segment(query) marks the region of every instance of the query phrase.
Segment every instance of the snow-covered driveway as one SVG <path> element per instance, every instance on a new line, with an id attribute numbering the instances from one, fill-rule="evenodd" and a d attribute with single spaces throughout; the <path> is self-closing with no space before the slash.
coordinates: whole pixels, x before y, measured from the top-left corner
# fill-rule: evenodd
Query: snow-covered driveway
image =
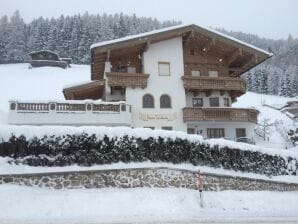
<path id="1" fill-rule="evenodd" d="M 63 190 L 54 190 L 30 187 L 10 185 L 0 185 L 0 223 L 49 223 L 136 223 L 134 222 L 157 223 L 178 222 L 189 223 L 208 222 L 213 221 L 217 222 L 228 221 L 246 221 L 250 222 L 271 220 L 274 224 L 274 220 L 285 221 L 294 221 L 298 222 L 298 192 L 271 192 L 267 191 L 261 192 L 232 191 L 216 192 L 203 192 L 204 208 L 200 207 L 198 191 L 183 189 L 157 189 L 152 188 L 118 189 L 113 188 L 101 189 L 85 189 Z"/>

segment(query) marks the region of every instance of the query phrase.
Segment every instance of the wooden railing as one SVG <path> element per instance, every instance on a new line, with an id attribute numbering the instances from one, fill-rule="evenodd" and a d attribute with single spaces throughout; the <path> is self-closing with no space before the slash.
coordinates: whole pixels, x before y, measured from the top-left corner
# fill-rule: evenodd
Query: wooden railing
<path id="1" fill-rule="evenodd" d="M 184 88 L 188 90 L 200 90 L 204 91 L 209 90 L 218 90 L 235 91 L 239 91 L 243 93 L 245 93 L 246 89 L 246 85 L 245 81 L 239 78 L 225 77 L 206 77 L 202 76 L 198 77 L 188 76 L 184 76 L 182 77 L 184 84 Z"/>
<path id="2" fill-rule="evenodd" d="M 37 103 L 30 103 L 24 102 L 10 101 L 10 109 L 11 111 L 22 112 L 58 112 L 56 113 L 63 112 L 84 112 L 88 111 L 95 112 L 115 112 L 119 113 L 121 109 L 121 111 L 126 111 L 126 104 L 124 103 L 115 103 L 117 104 L 111 103 L 112 104 L 106 103 L 88 103 L 90 102 L 82 103 L 63 103 L 59 102 Z"/>
<path id="3" fill-rule="evenodd" d="M 183 108 L 183 116 L 184 122 L 201 121 L 229 121 L 250 122 L 257 123 L 257 117 L 259 112 L 258 111 L 254 109 L 226 108 L 199 108 L 185 107 L 187 108 Z"/>
<path id="4" fill-rule="evenodd" d="M 146 88 L 149 75 L 148 74 L 138 73 L 131 74 L 129 73 L 111 72 L 107 72 L 107 77 L 108 85 L 113 87 L 118 86 L 127 87 L 131 87 L 136 88 L 134 87 Z"/>

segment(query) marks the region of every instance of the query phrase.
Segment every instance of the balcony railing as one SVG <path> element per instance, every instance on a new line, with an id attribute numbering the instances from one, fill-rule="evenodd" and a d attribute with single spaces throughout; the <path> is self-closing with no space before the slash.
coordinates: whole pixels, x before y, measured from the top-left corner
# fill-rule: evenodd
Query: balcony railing
<path id="1" fill-rule="evenodd" d="M 202 76 L 198 77 L 188 76 L 184 76 L 182 77 L 184 84 L 184 88 L 188 90 L 199 90 L 203 91 L 212 90 L 218 90 L 235 91 L 239 91 L 243 93 L 245 93 L 246 89 L 246 85 L 245 81 L 239 78 L 225 77 L 206 77 Z"/>
<path id="2" fill-rule="evenodd" d="M 183 108 L 183 116 L 184 122 L 205 121 L 229 121 L 250 122 L 257 123 L 257 117 L 259 113 L 258 111 L 254 109 L 226 108 L 199 108 L 185 107 L 187 108 Z"/>
<path id="3" fill-rule="evenodd" d="M 149 75 L 148 74 L 138 73 L 131 74 L 131 73 L 110 72 L 107 72 L 106 75 L 107 75 L 108 85 L 114 87 L 120 86 L 125 87 L 130 87 L 134 88 L 138 87 L 142 88 L 146 88 Z"/>
<path id="4" fill-rule="evenodd" d="M 131 106 L 123 102 L 109 102 L 87 101 L 80 101 L 76 102 L 72 101 L 52 102 L 42 102 L 38 103 L 26 102 L 10 101 L 9 123 L 12 124 L 45 125 L 90 125 L 129 126 L 131 125 Z"/>

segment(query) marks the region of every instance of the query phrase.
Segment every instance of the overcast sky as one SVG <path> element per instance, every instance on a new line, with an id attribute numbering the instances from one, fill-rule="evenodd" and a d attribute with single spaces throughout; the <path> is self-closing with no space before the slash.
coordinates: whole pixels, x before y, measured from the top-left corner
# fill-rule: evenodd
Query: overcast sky
<path id="1" fill-rule="evenodd" d="M 281 38 L 287 38 L 290 33 L 294 37 L 298 37 L 298 0 L 179 0 L 84 0 L 0 0 L 0 16 L 7 15 L 11 15 L 14 11 L 19 10 L 26 22 L 30 22 L 34 18 L 41 16 L 46 17 L 57 17 L 62 14 L 67 15 L 72 15 L 78 13 L 83 13 L 87 11 L 91 14 L 114 13 L 122 12 L 126 14 L 131 14 L 135 13 L 138 16 L 154 17 L 160 20 L 166 20 L 171 19 L 180 20 L 184 23 L 194 23 L 212 27 L 224 28 L 230 30 L 247 32 L 257 34 L 262 37 L 272 38 L 276 39 Z"/>

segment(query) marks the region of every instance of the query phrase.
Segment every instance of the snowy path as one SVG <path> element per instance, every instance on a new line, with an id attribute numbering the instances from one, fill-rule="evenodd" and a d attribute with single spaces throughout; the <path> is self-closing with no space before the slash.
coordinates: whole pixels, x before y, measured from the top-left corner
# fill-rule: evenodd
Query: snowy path
<path id="1" fill-rule="evenodd" d="M 37 223 L 135 223 L 139 222 L 146 223 L 178 223 L 221 222 L 226 220 L 230 223 L 236 222 L 245 223 L 253 223 L 257 221 L 263 221 L 263 224 L 270 217 L 271 223 L 282 221 L 294 221 L 298 222 L 298 192 L 257 192 L 235 191 L 213 192 L 204 192 L 204 209 L 199 206 L 199 196 L 197 191 L 182 189 L 157 189 L 152 188 L 118 189 L 113 188 L 101 189 L 85 189 L 63 190 L 54 190 L 11 185 L 0 185 L 0 223 Z"/>

